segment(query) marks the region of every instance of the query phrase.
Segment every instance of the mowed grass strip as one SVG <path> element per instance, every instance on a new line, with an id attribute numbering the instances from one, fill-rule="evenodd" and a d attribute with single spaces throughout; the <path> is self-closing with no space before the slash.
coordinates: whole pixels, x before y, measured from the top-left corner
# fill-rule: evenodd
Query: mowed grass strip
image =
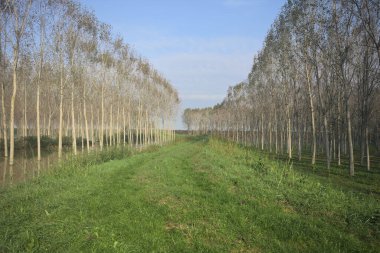
<path id="1" fill-rule="evenodd" d="M 241 148 L 233 144 L 201 137 L 194 137 L 161 148 L 153 152 L 143 152 L 122 160 L 116 160 L 80 169 L 71 173 L 64 173 L 43 177 L 39 180 L 2 190 L 0 194 L 0 252 L 360 252 L 377 252 L 380 247 L 379 222 L 379 196 L 366 194 L 361 191 L 344 191 L 324 178 L 293 169 L 291 165 L 284 162 L 272 161 L 251 150 Z"/>

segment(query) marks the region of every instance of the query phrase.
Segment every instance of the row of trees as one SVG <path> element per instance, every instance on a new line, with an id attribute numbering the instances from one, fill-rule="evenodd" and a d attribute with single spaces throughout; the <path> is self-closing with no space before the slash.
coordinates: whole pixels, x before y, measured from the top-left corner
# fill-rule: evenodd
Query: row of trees
<path id="1" fill-rule="evenodd" d="M 365 164 L 370 171 L 371 156 L 379 153 L 380 105 L 380 2 L 373 0 L 290 0 L 283 7 L 281 12 L 271 27 L 266 37 L 263 48 L 255 57 L 248 81 L 229 88 L 227 96 L 222 103 L 212 108 L 198 109 L 186 109 L 183 118 L 189 130 L 214 133 L 227 138 L 276 153 L 286 151 L 289 158 L 293 157 L 294 150 L 297 150 L 298 160 L 302 160 L 302 152 L 305 148 L 311 151 L 311 163 L 315 164 L 317 156 L 325 158 L 328 170 L 333 159 L 340 166 L 342 162 L 342 155 L 347 155 L 349 162 L 349 174 L 354 176 L 354 154 L 359 154 L 361 164 Z"/>
<path id="2" fill-rule="evenodd" d="M 62 144 L 66 136 L 71 136 L 72 152 L 77 154 L 77 142 L 89 151 L 97 144 L 102 149 L 104 145 L 124 145 L 160 143 L 172 140 L 174 136 L 173 126 L 179 100 L 177 92 L 166 79 L 151 66 L 148 61 L 140 57 L 118 36 L 112 35 L 110 26 L 99 21 L 93 14 L 74 0 L 0 0 L 0 69 L 2 134 L 4 143 L 4 156 L 9 156 L 9 163 L 13 164 L 15 139 L 33 135 L 37 135 L 38 153 L 38 160 L 41 160 L 41 135 L 47 135 L 58 139 L 58 157 L 62 156 Z"/>

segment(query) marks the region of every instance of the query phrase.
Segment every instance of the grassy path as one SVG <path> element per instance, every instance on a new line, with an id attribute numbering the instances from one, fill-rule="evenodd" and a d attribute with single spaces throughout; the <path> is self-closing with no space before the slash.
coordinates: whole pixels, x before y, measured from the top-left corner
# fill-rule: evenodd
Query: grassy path
<path id="1" fill-rule="evenodd" d="M 380 248 L 379 223 L 377 214 L 380 210 L 379 196 L 350 191 L 344 191 L 312 175 L 306 175 L 296 171 L 286 164 L 266 160 L 256 153 L 230 144 L 203 138 L 194 138 L 164 147 L 156 151 L 141 153 L 125 159 L 87 167 L 72 173 L 65 173 L 44 177 L 37 181 L 0 191 L 0 252 L 339 252 L 375 252 Z"/>

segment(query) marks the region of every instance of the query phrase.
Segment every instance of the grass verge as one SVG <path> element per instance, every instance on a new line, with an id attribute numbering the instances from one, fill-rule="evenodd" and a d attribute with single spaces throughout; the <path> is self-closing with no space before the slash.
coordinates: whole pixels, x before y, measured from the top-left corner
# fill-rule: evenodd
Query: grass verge
<path id="1" fill-rule="evenodd" d="M 352 179 L 352 189 L 333 184 L 330 179 L 304 172 L 287 162 L 270 160 L 260 153 L 218 140 L 209 140 L 205 137 L 193 137 L 162 148 L 136 154 L 123 160 L 107 159 L 96 160 L 99 154 L 84 163 L 58 170 L 52 175 L 46 175 L 34 181 L 0 191 L 0 252 L 360 252 L 377 252 L 380 247 L 379 214 L 380 207 L 379 196 L 359 190 L 361 184 Z M 113 161 L 97 164 L 107 160 Z"/>

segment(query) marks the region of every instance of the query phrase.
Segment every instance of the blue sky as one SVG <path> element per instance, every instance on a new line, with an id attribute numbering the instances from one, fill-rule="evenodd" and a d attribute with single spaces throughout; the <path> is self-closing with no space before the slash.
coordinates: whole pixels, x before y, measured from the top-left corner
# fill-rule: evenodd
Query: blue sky
<path id="1" fill-rule="evenodd" d="M 155 68 L 169 80 L 178 91 L 181 99 L 181 105 L 177 122 L 177 128 L 183 128 L 181 120 L 181 113 L 184 108 L 211 106 L 223 100 L 228 87 L 246 79 L 250 70 L 254 54 L 261 48 L 264 38 L 272 23 L 278 14 L 285 0 L 129 0 L 82 0 L 83 5 L 94 11 L 97 17 L 102 21 L 111 25 L 115 34 L 119 34 L 140 54 L 151 62 Z"/>

